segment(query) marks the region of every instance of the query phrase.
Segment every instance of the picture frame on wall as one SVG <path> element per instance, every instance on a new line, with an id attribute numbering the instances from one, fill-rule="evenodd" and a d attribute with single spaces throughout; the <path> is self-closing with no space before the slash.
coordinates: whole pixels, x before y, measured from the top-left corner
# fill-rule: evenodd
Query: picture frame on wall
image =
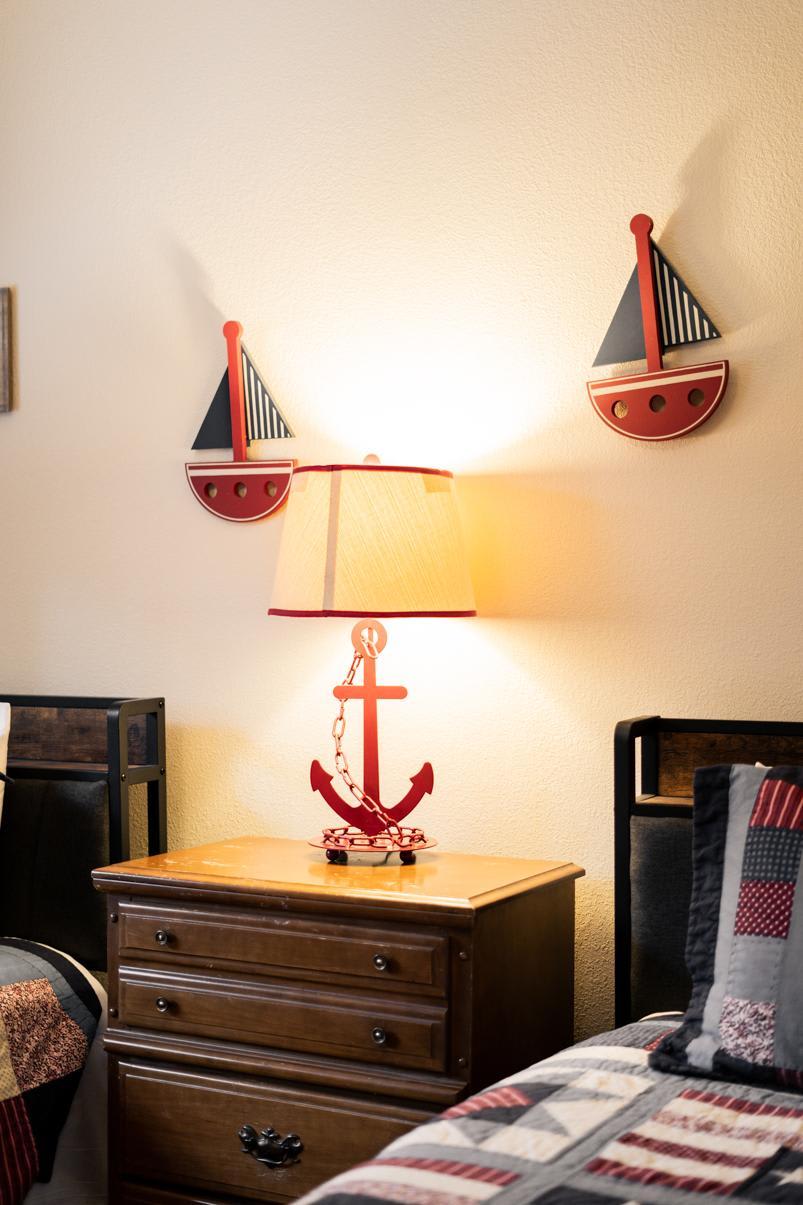
<path id="1" fill-rule="evenodd" d="M 0 412 L 7 412 L 11 410 L 13 389 L 11 328 L 11 289 L 3 286 L 0 290 Z"/>

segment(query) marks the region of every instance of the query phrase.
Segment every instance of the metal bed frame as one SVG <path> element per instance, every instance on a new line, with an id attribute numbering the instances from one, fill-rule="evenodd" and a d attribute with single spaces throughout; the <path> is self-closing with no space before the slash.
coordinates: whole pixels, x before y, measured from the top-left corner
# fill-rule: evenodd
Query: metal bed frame
<path id="1" fill-rule="evenodd" d="M 166 851 L 167 831 L 165 724 L 165 702 L 163 698 L 123 698 L 21 695 L 0 694 L 0 702 L 9 702 L 13 711 L 7 771 L 10 780 L 106 781 L 108 789 L 109 825 L 109 858 L 113 863 L 130 857 L 130 825 L 129 794 L 131 786 L 147 784 L 148 853 L 154 854 Z M 45 734 L 43 744 L 47 743 L 48 729 L 52 731 L 51 740 L 58 745 L 60 730 L 69 747 L 58 749 L 59 757 L 26 756 L 15 738 L 14 709 L 20 709 L 29 721 L 40 722 Z M 88 712 L 101 713 L 87 717 Z M 82 713 L 76 717 L 67 713 Z"/>

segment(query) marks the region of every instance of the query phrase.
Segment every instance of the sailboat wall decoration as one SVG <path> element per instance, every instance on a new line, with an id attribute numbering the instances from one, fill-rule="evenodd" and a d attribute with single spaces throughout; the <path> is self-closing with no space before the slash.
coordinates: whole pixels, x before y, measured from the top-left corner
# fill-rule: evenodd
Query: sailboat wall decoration
<path id="1" fill-rule="evenodd" d="M 227 367 L 193 445 L 193 449 L 232 449 L 233 459 L 229 461 L 187 463 L 185 467 L 190 486 L 197 499 L 207 510 L 221 518 L 236 522 L 254 521 L 273 513 L 285 502 L 289 491 L 294 464 L 292 459 L 264 461 L 247 460 L 247 446 L 253 440 L 292 438 L 293 432 L 271 396 L 242 342 L 242 325 L 235 321 L 227 321 L 223 327 L 227 348 Z"/>
<path id="2" fill-rule="evenodd" d="M 708 419 L 722 400 L 728 380 L 729 362 L 722 360 L 672 369 L 663 368 L 664 351 L 721 337 L 719 331 L 650 237 L 654 224 L 646 214 L 637 214 L 629 224 L 636 241 L 637 263 L 593 365 L 598 366 L 646 358 L 647 373 L 587 382 L 590 399 L 600 418 L 611 428 L 636 440 L 654 441 L 671 439 L 690 432 Z"/>

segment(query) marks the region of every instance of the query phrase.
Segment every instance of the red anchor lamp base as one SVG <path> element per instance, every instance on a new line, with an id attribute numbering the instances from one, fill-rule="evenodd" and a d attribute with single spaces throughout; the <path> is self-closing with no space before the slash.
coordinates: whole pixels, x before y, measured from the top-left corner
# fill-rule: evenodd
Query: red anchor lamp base
<path id="1" fill-rule="evenodd" d="M 378 758 L 377 703 L 380 699 L 404 699 L 408 693 L 403 686 L 379 686 L 376 681 L 376 662 L 387 642 L 387 631 L 376 619 L 360 619 L 351 632 L 355 655 L 346 678 L 333 692 L 341 705 L 332 729 L 335 746 L 335 768 L 356 801 L 351 803 L 343 799 L 333 786 L 333 778 L 316 759 L 311 764 L 310 783 L 346 825 L 324 829 L 321 838 L 309 844 L 326 850 L 327 859 L 332 862 L 347 862 L 349 853 L 374 853 L 384 855 L 398 852 L 403 864 L 414 863 L 417 851 L 434 846 L 437 841 L 427 838 L 422 829 L 399 824 L 433 788 L 434 778 L 431 764 L 427 762 L 411 779 L 411 788 L 395 806 L 387 807 L 380 802 Z M 345 732 L 345 706 L 349 699 L 363 700 L 363 731 L 364 771 L 362 788 L 352 777 L 342 743 Z M 355 685 L 356 671 L 363 664 L 363 685 Z"/>

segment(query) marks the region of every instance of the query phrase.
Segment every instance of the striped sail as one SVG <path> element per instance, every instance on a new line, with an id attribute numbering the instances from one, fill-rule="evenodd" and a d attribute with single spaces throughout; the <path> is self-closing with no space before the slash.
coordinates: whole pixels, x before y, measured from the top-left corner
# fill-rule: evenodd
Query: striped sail
<path id="1" fill-rule="evenodd" d="M 246 421 L 246 429 L 248 441 L 293 437 L 293 433 L 267 389 L 245 348 L 241 347 L 243 387 Z"/>
<path id="2" fill-rule="evenodd" d="M 652 248 L 656 279 L 661 339 L 664 349 L 719 338 L 720 334 L 710 319 L 656 245 L 652 242 Z"/>
<path id="3" fill-rule="evenodd" d="M 659 333 L 663 351 L 720 337 L 719 331 L 655 243 L 651 241 L 655 271 Z M 594 366 L 623 363 L 644 359 L 646 355 L 639 289 L 638 270 L 634 268 L 611 323 L 594 361 Z"/>

